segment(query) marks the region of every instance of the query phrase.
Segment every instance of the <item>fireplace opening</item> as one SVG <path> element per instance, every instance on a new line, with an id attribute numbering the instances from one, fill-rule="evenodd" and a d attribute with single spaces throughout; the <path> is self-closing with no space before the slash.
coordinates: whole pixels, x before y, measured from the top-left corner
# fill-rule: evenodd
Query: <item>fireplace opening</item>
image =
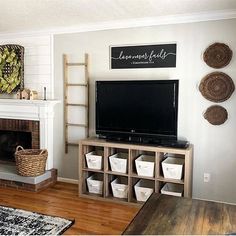
<path id="1" fill-rule="evenodd" d="M 19 145 L 23 147 L 25 149 L 32 148 L 32 134 L 31 132 L 19 131 L 12 131 L 0 130 L 0 161 L 4 162 L 15 163 L 15 156 L 14 156 L 16 148 Z"/>

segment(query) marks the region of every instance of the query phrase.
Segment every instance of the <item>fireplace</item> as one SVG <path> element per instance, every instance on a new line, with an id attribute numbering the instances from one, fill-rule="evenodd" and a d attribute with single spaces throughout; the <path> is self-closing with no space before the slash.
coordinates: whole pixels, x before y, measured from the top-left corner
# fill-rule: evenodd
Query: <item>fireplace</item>
<path id="1" fill-rule="evenodd" d="M 38 149 L 40 148 L 39 131 L 39 121 L 26 120 L 10 119 L 0 119 L 0 162 L 9 163 L 15 163 L 15 160 L 14 155 L 16 147 L 19 145 L 26 149 L 31 148 L 29 149 L 34 148 Z"/>
<path id="2" fill-rule="evenodd" d="M 53 131 L 54 123 L 54 106 L 60 101 L 54 100 L 29 100 L 7 99 L 0 99 L 0 133 L 4 136 L 4 132 L 7 133 L 8 138 L 12 136 L 21 136 L 21 138 L 16 138 L 17 145 L 22 140 L 22 136 L 26 136 L 24 142 L 28 143 L 27 146 L 23 143 L 22 146 L 29 147 L 39 149 L 48 149 L 48 155 L 46 167 L 46 171 L 54 168 L 53 141 L 54 129 Z M 28 142 L 29 136 L 31 134 L 31 146 Z M 16 145 L 15 143 L 11 145 L 13 149 Z M 13 157 L 8 159 L 13 162 Z M 5 162 L 6 155 L 4 159 Z M 2 138 L 4 141 L 4 137 Z"/>
<path id="3" fill-rule="evenodd" d="M 54 100 L 30 100 L 8 99 L 0 99 L 0 186 L 26 190 L 36 192 L 46 188 L 56 182 L 57 178 L 57 172 L 54 166 L 53 144 L 54 128 L 54 106 L 60 101 Z M 16 166 L 14 160 L 14 153 L 17 145 L 21 145 L 25 148 L 42 149 L 48 149 L 48 156 L 46 166 L 46 170 L 44 174 L 36 177 L 28 177 L 17 175 Z"/>

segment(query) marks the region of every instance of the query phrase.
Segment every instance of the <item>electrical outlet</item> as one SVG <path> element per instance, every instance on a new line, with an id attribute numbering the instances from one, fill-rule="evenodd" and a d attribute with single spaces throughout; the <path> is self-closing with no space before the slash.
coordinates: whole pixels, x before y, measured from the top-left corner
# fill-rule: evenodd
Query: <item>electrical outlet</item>
<path id="1" fill-rule="evenodd" d="M 210 182 L 210 173 L 204 173 L 204 182 Z"/>

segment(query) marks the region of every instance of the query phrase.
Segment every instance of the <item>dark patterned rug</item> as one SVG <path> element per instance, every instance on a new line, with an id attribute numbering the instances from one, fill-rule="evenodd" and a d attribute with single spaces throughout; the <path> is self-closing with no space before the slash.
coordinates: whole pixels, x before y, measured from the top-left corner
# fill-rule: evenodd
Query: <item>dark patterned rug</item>
<path id="1" fill-rule="evenodd" d="M 0 206 L 0 235 L 55 235 L 59 235 L 66 231 L 74 222 L 74 221 L 69 220 L 59 217 L 50 216 L 23 210 Z"/>

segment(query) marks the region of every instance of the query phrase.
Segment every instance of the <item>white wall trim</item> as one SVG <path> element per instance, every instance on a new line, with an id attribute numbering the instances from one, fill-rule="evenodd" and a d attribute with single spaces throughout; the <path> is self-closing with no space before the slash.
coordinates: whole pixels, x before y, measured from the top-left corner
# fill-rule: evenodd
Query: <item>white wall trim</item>
<path id="1" fill-rule="evenodd" d="M 52 30 L 48 30 L 42 31 L 43 30 L 40 30 L 36 31 L 14 31 L 6 33 L 4 33 L 0 32 L 0 39 L 8 39 L 6 40 L 11 39 L 13 39 L 21 37 L 23 38 L 26 37 L 39 37 L 52 36 L 53 38 Z"/>
<path id="2" fill-rule="evenodd" d="M 224 201 L 220 201 L 208 199 L 202 198 L 193 198 L 193 199 L 206 201 L 220 203 L 234 205 L 236 205 L 236 203 L 228 202 Z"/>
<path id="3" fill-rule="evenodd" d="M 58 182 L 62 182 L 74 184 L 78 184 L 78 180 L 74 179 L 65 178 L 61 177 L 58 177 L 57 180 Z"/>
<path id="4" fill-rule="evenodd" d="M 4 33 L 0 33 L 0 38 L 9 37 L 13 37 L 21 35 L 22 36 L 33 36 L 37 35 L 39 36 L 45 34 L 54 34 L 52 35 L 58 34 L 75 33 L 84 32 L 105 30 L 126 28 L 141 27 L 163 25 L 174 24 L 187 23 L 207 21 L 221 20 L 232 19 L 236 18 L 236 9 L 232 9 L 228 10 L 208 11 L 189 14 L 181 14 L 164 16 L 156 17 L 151 17 L 131 19 L 113 21 L 109 21 L 94 23 L 77 25 L 65 27 L 59 27 L 45 30 L 31 31 L 23 31 Z"/>
<path id="5" fill-rule="evenodd" d="M 189 14 L 183 14 L 164 16 L 158 17 L 140 18 L 124 20 L 106 22 L 102 22 L 93 24 L 88 24 L 79 26 L 63 28 L 54 31 L 53 34 L 71 33 L 95 31 L 104 30 L 116 29 L 127 28 L 142 27 L 153 26 L 173 24 L 187 23 L 218 20 L 231 19 L 236 18 L 236 9 L 232 9 L 234 10 L 229 10 L 209 12 L 204 12 Z"/>
<path id="6" fill-rule="evenodd" d="M 51 33 L 50 35 L 50 53 L 51 71 L 50 75 L 51 73 L 50 77 L 51 77 L 50 83 L 51 95 L 51 99 L 54 99 L 55 96 L 54 91 L 54 81 L 55 83 L 54 78 L 54 37 Z"/>

